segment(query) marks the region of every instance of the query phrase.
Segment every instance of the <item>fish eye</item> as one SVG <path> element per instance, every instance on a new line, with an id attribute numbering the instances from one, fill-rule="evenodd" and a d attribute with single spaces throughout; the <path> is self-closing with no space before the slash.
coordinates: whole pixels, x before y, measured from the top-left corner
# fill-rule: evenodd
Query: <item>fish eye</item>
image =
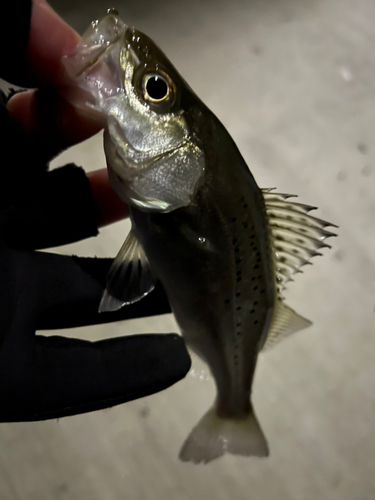
<path id="1" fill-rule="evenodd" d="M 173 104 L 173 84 L 168 76 L 160 73 L 148 73 L 143 78 L 143 96 L 146 102 L 155 103 L 155 104 L 164 102 L 169 100 L 171 105 Z"/>
<path id="2" fill-rule="evenodd" d="M 159 101 L 165 99 L 168 95 L 169 89 L 168 84 L 164 78 L 158 75 L 153 75 L 148 77 L 146 82 L 145 89 L 147 93 L 148 97 L 155 101 Z"/>

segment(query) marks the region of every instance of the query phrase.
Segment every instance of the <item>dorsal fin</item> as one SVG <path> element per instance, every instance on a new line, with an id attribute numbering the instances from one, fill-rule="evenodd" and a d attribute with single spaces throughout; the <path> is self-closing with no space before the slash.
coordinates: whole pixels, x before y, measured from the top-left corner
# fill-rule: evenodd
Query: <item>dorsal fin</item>
<path id="1" fill-rule="evenodd" d="M 329 246 L 324 241 L 328 238 L 337 235 L 324 229 L 329 226 L 338 227 L 324 220 L 309 215 L 308 213 L 316 207 L 286 201 L 295 195 L 274 192 L 274 188 L 267 188 L 262 190 L 267 215 L 274 254 L 274 262 L 277 287 L 282 289 L 295 273 L 300 272 L 301 267 L 310 263 L 309 261 L 313 256 L 322 255 L 316 251 Z"/>
<path id="2" fill-rule="evenodd" d="M 287 282 L 292 281 L 292 276 L 300 271 L 301 267 L 310 263 L 311 258 L 320 254 L 317 250 L 326 247 L 331 248 L 325 243 L 325 239 L 337 235 L 324 229 L 329 226 L 338 227 L 333 224 L 309 215 L 308 213 L 317 207 L 286 201 L 295 195 L 274 192 L 274 188 L 262 189 L 270 232 L 271 245 L 273 250 L 273 258 L 275 281 L 275 286 L 277 293 L 275 308 L 270 328 L 266 339 L 263 348 L 266 349 L 293 333 L 311 325 L 311 322 L 300 316 L 283 303 L 282 293 Z"/>

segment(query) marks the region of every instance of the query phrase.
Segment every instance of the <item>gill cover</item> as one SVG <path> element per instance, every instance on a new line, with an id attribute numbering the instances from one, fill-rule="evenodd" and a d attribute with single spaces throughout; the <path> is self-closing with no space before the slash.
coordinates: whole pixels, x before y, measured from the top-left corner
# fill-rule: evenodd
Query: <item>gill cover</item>
<path id="1" fill-rule="evenodd" d="M 91 24 L 73 53 L 65 57 L 63 61 L 67 71 L 68 91 L 65 97 L 84 114 L 105 127 L 104 144 L 111 185 L 124 202 L 145 211 L 168 212 L 190 204 L 194 196 L 205 169 L 203 153 L 196 143 L 187 124 L 181 98 L 182 88 L 188 92 L 186 84 L 167 58 L 147 36 L 122 22 L 116 11 L 109 11 L 105 17 Z"/>

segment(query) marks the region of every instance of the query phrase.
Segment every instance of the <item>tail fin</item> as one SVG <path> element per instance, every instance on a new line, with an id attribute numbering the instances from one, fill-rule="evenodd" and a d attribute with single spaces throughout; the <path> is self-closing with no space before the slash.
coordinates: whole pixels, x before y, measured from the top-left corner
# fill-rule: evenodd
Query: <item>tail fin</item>
<path id="1" fill-rule="evenodd" d="M 179 457 L 182 461 L 191 461 L 195 463 L 207 463 L 221 456 L 225 453 L 229 453 L 237 455 L 250 456 L 265 457 L 269 455 L 268 445 L 265 437 L 251 408 L 249 415 L 243 419 L 223 419 L 218 416 L 212 407 L 203 417 L 194 428 L 186 440 L 180 452 Z"/>

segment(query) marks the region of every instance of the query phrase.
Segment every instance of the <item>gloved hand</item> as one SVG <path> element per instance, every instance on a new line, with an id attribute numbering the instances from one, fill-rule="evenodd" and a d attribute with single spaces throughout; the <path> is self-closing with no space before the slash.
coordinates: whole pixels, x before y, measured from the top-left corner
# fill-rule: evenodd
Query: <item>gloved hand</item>
<path id="1" fill-rule="evenodd" d="M 111 260 L 58 255 L 35 250 L 96 236 L 98 226 L 115 221 L 125 216 L 123 206 L 109 187 L 105 170 L 86 176 L 82 169 L 71 164 L 48 173 L 46 163 L 61 150 L 95 133 L 97 129 L 78 116 L 70 106 L 59 99 L 52 87 L 58 87 L 61 74 L 60 59 L 64 52 L 75 45 L 77 36 L 52 10 L 43 0 L 34 0 L 30 25 L 31 0 L 17 11 L 17 38 L 13 35 L 14 25 L 5 23 L 0 34 L 0 40 L 7 49 L 0 76 L 17 85 L 39 87 L 37 91 L 18 94 L 6 106 L 0 106 L 1 181 L 0 190 L 0 422 L 36 420 L 60 417 L 111 406 L 162 390 L 184 377 L 190 367 L 190 360 L 182 338 L 176 335 L 140 335 L 92 342 L 55 336 L 35 335 L 36 330 L 55 329 L 101 323 L 170 312 L 168 301 L 160 284 L 144 299 L 117 312 L 98 314 L 98 308 Z M 3 5 L 3 19 L 11 19 L 13 6 Z"/>

